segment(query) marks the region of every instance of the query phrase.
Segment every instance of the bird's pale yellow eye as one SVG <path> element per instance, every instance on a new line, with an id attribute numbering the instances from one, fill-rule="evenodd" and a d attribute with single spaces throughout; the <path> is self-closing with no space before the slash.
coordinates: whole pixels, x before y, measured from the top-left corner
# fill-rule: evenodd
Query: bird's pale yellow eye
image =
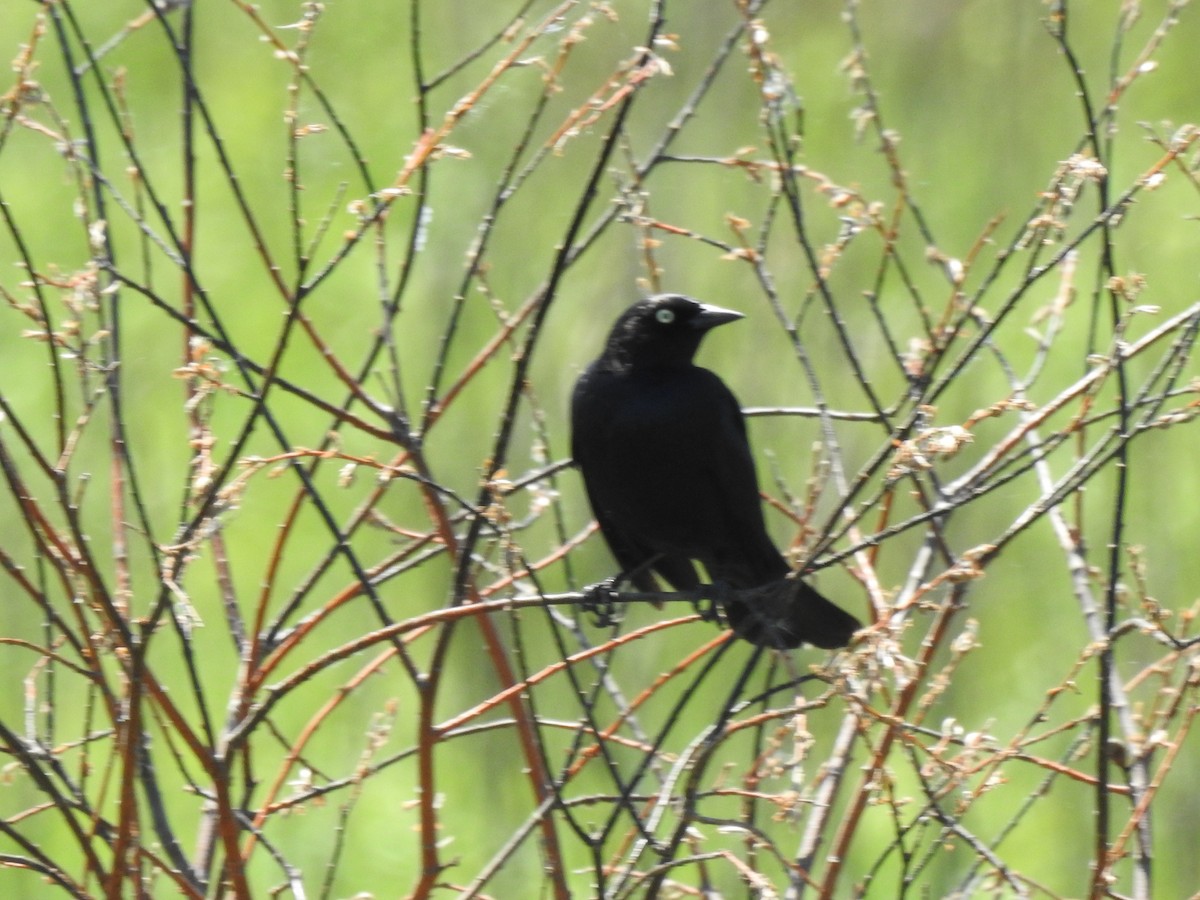
<path id="1" fill-rule="evenodd" d="M 656 311 L 655 316 L 657 321 L 662 324 L 669 324 L 673 322 L 675 318 L 675 314 L 671 309 L 662 308 Z"/>

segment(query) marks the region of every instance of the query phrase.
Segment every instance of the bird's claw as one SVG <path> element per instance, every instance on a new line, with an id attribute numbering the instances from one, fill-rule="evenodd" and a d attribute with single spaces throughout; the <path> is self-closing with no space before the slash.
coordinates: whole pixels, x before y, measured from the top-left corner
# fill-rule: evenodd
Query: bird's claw
<path id="1" fill-rule="evenodd" d="M 581 607 L 584 612 L 592 615 L 595 628 L 609 628 L 620 622 L 621 618 L 619 610 L 619 598 L 615 579 L 608 579 L 584 589 Z"/>
<path id="2" fill-rule="evenodd" d="M 720 580 L 709 585 L 708 591 L 705 596 L 698 598 L 694 605 L 702 621 L 719 623 L 721 619 L 720 610 L 724 605 L 730 590 L 729 586 Z"/>

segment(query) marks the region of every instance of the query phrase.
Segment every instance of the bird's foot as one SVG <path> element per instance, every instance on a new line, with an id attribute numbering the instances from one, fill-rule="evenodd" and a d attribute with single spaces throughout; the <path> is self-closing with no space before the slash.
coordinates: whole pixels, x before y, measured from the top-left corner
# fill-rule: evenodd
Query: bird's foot
<path id="1" fill-rule="evenodd" d="M 720 610 L 724 607 L 732 589 L 726 582 L 718 580 L 708 585 L 705 596 L 698 599 L 695 604 L 696 610 L 704 622 L 721 622 Z"/>
<path id="2" fill-rule="evenodd" d="M 619 597 L 617 589 L 618 579 L 611 578 L 585 588 L 582 592 L 583 596 L 581 607 L 584 612 L 592 615 L 595 628 L 610 628 L 621 621 L 621 615 L 619 607 Z"/>

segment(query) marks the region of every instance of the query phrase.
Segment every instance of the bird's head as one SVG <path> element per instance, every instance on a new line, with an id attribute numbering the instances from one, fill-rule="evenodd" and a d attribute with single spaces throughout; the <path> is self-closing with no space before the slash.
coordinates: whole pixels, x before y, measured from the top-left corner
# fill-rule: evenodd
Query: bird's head
<path id="1" fill-rule="evenodd" d="M 662 294 L 641 301 L 628 308 L 617 321 L 608 338 L 603 358 L 615 367 L 670 368 L 686 366 L 690 363 L 703 337 L 712 328 L 744 317 L 741 313 L 715 306 L 704 304 L 684 295 Z"/>

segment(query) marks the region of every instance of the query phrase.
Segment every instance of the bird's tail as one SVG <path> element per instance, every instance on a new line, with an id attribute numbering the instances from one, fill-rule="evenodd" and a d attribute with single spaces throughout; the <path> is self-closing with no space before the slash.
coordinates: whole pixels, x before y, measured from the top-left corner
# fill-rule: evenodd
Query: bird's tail
<path id="1" fill-rule="evenodd" d="M 804 643 L 825 649 L 845 647 L 861 623 L 799 579 L 785 577 L 754 588 L 732 590 L 722 604 L 730 625 L 739 636 L 755 644 L 772 649 L 793 649 Z"/>

